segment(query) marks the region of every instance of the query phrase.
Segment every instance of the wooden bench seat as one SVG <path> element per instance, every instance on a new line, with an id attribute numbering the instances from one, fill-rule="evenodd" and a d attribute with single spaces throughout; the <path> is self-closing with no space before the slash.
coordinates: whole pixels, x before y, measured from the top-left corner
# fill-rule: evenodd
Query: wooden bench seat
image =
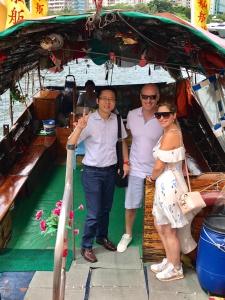
<path id="1" fill-rule="evenodd" d="M 9 174 L 12 175 L 20 175 L 22 176 L 29 175 L 40 158 L 46 149 L 52 146 L 56 141 L 56 137 L 54 136 L 37 136 L 34 140 L 29 148 L 23 154 L 17 162 L 10 171 Z"/>
<path id="2" fill-rule="evenodd" d="M 28 176 L 31 172 L 34 167 L 41 156 L 46 149 L 47 148 L 42 145 L 33 145 L 28 148 L 28 149 L 17 162 L 10 171 L 9 174 L 12 175 Z"/>
<path id="3" fill-rule="evenodd" d="M 5 180 L 3 184 L 0 187 L 0 221 L 2 220 L 5 215 L 7 211 L 11 206 L 12 205 L 14 200 L 17 196 L 21 190 L 28 178 L 28 176 L 12 176 L 8 175 Z"/>
<path id="4" fill-rule="evenodd" d="M 19 193 L 25 196 L 30 194 L 39 181 L 42 174 L 48 164 L 49 160 L 53 161 L 56 157 L 56 136 L 37 136 L 31 144 L 31 146 L 26 150 L 11 169 L 7 175 L 1 176 L 0 185 L 0 249 L 4 246 L 8 239 L 11 233 L 11 224 L 10 209 Z"/>

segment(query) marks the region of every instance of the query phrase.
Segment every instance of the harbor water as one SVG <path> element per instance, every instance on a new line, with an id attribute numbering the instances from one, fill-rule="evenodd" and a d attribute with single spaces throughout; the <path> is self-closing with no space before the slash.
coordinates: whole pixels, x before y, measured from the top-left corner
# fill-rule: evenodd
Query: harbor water
<path id="1" fill-rule="evenodd" d="M 141 84 L 153 82 L 154 83 L 161 82 L 165 82 L 169 83 L 174 81 L 167 72 L 163 69 L 154 70 L 154 65 L 143 67 L 136 66 L 124 68 L 118 67 L 116 65 L 112 68 L 108 68 L 108 77 L 107 74 L 107 69 L 105 65 L 97 66 L 90 60 L 78 59 L 78 64 L 74 62 L 69 63 L 60 73 L 52 73 L 49 71 L 41 71 L 41 83 L 42 87 L 47 86 L 64 86 L 65 82 L 66 76 L 70 74 L 74 76 L 76 81 L 77 86 L 83 86 L 87 80 L 93 80 L 96 85 L 113 85 L 136 84 Z M 11 128 L 10 111 L 9 91 L 0 96 L 0 141 L 3 136 L 3 125 L 9 124 Z M 35 94 L 40 88 L 37 71 L 34 72 L 34 88 L 31 87 L 31 79 L 29 79 L 30 84 L 28 85 L 28 76 L 26 76 L 20 81 L 20 85 L 18 87 L 24 94 L 28 94 L 26 104 L 28 105 L 32 100 L 32 93 Z M 13 107 L 13 124 L 25 108 L 25 104 L 15 101 Z M 29 75 L 31 78 L 31 71 Z"/>

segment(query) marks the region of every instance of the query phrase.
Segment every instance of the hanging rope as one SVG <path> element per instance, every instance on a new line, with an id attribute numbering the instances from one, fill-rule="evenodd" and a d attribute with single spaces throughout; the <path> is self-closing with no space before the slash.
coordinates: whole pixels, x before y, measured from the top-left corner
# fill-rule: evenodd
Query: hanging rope
<path id="1" fill-rule="evenodd" d="M 221 99 L 221 95 L 220 91 L 218 87 L 218 81 L 216 80 L 214 83 L 214 87 L 216 99 L 219 112 L 221 118 L 224 117 L 224 111 Z M 218 79 L 218 76 L 220 75 L 216 74 L 216 79 Z"/>
<path id="2" fill-rule="evenodd" d="M 102 8 L 102 1 L 104 0 L 97 0 L 96 11 L 96 17 L 95 15 L 96 19 L 100 19 L 100 15 Z M 96 4 L 96 0 L 95 0 L 95 4 Z"/>
<path id="3" fill-rule="evenodd" d="M 203 230 L 205 234 L 209 239 L 211 241 L 209 241 L 205 239 L 201 236 L 201 239 L 208 243 L 213 245 L 220 250 L 224 252 L 225 252 L 225 246 L 224 242 L 223 244 L 214 243 L 216 242 L 209 236 L 205 230 L 205 228 L 203 228 Z"/>

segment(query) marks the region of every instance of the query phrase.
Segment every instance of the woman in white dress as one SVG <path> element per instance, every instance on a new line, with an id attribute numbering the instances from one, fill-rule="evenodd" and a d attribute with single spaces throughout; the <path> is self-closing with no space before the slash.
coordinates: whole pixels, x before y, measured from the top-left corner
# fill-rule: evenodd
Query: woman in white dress
<path id="1" fill-rule="evenodd" d="M 158 112 L 154 114 L 163 128 L 164 133 L 154 148 L 153 152 L 156 162 L 151 175 L 147 177 L 148 181 L 155 182 L 155 193 L 153 206 L 154 224 L 160 237 L 166 253 L 166 256 L 160 264 L 155 264 L 151 266 L 151 270 L 155 273 L 157 278 L 162 281 L 167 281 L 184 278 L 180 256 L 181 248 L 179 239 L 177 235 L 177 228 L 181 228 L 188 224 L 187 216 L 183 215 L 177 203 L 177 197 L 188 190 L 182 171 L 182 165 L 185 155 L 185 150 L 183 144 L 181 129 L 176 119 L 176 107 L 174 103 L 166 102 L 162 102 L 158 104 Z"/>

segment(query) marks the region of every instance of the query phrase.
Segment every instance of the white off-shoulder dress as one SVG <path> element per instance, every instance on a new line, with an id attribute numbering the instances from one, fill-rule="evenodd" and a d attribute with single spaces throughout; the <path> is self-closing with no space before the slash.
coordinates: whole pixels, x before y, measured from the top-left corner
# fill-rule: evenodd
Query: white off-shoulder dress
<path id="1" fill-rule="evenodd" d="M 152 212 L 155 217 L 157 224 L 160 225 L 171 224 L 171 228 L 180 228 L 184 226 L 189 223 L 187 217 L 183 215 L 177 203 L 177 198 L 183 193 L 188 191 L 188 188 L 184 179 L 182 168 L 182 162 L 185 157 L 185 150 L 183 146 L 173 150 L 160 150 L 162 136 L 159 140 L 156 145 L 153 149 L 153 155 L 156 160 L 158 158 L 162 161 L 166 163 L 163 171 L 157 179 L 156 182 L 154 199 Z M 180 131 L 176 130 L 178 133 Z"/>

